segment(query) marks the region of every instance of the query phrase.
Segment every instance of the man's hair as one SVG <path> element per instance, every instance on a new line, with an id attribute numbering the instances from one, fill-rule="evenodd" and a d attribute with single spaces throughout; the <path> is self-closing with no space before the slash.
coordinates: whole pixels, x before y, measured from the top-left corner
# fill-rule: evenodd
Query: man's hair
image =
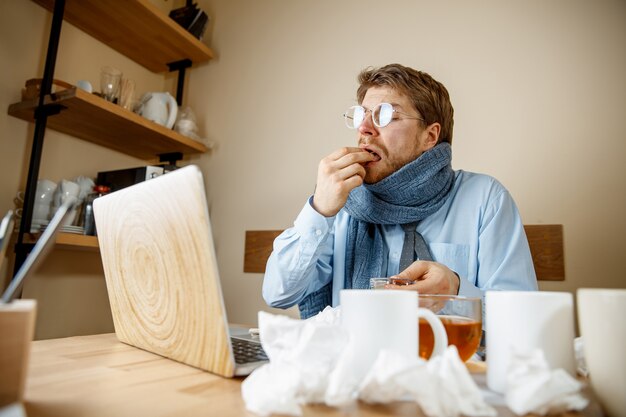
<path id="1" fill-rule="evenodd" d="M 440 124 L 441 128 L 438 142 L 447 142 L 451 144 L 453 133 L 453 109 L 448 92 L 444 85 L 432 78 L 429 74 L 398 64 L 391 64 L 378 68 L 366 68 L 358 76 L 359 87 L 357 91 L 357 100 L 361 104 L 368 89 L 372 87 L 385 86 L 390 87 L 398 92 L 407 96 L 411 101 L 414 107 L 424 119 L 427 126 L 436 122 Z"/>

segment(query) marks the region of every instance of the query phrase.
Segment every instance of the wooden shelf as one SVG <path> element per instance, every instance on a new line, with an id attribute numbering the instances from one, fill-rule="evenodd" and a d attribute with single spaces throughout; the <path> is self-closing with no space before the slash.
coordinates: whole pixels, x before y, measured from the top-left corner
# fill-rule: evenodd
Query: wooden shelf
<path id="1" fill-rule="evenodd" d="M 206 62 L 214 56 L 212 50 L 184 29 L 147 0 L 115 0 L 111 1 L 93 0 L 66 0 L 64 18 L 68 22 L 153 72 L 162 72 L 169 71 L 167 64 L 187 59 L 195 63 Z M 54 0 L 33 0 L 37 3 L 53 12 Z"/>
<path id="2" fill-rule="evenodd" d="M 56 248 L 78 250 L 99 251 L 99 244 L 96 236 L 92 236 L 69 233 L 63 233 L 61 232 L 56 235 Z M 38 232 L 37 234 L 26 234 L 24 241 L 27 243 L 35 243 L 40 236 Z"/>
<path id="3" fill-rule="evenodd" d="M 155 158 L 159 154 L 178 152 L 185 154 L 205 153 L 208 149 L 205 145 L 182 135 L 172 130 L 148 120 L 141 116 L 78 88 L 75 87 L 46 96 L 44 104 L 59 104 L 62 109 L 59 114 L 48 117 L 47 127 L 80 138 L 84 140 L 146 160 Z M 11 104 L 7 113 L 11 115 L 30 122 L 34 122 L 34 111 L 38 104 L 38 99 L 34 99 Z"/>

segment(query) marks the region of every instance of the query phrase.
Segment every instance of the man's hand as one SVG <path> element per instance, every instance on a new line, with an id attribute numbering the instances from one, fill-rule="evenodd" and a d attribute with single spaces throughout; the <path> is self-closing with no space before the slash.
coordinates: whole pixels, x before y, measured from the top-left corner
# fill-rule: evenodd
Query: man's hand
<path id="1" fill-rule="evenodd" d="M 408 285 L 398 285 L 388 284 L 384 288 L 393 289 L 415 290 L 422 294 L 442 294 L 457 295 L 460 283 L 460 278 L 454 272 L 444 265 L 436 262 L 426 261 L 416 261 L 397 275 L 391 277 L 391 282 L 394 279 L 404 279 L 410 282 Z"/>
<path id="2" fill-rule="evenodd" d="M 336 215 L 345 204 L 349 194 L 352 190 L 362 184 L 365 173 L 365 169 L 362 164 L 375 160 L 374 156 L 368 152 L 356 147 L 345 147 L 334 152 L 320 161 L 318 169 L 318 174 L 316 187 L 313 199 L 313 208 L 325 217 L 330 217 Z"/>

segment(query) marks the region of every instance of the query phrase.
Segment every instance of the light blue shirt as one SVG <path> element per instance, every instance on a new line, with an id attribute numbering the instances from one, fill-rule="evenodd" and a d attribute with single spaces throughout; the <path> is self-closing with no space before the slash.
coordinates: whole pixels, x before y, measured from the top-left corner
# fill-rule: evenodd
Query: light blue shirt
<path id="1" fill-rule="evenodd" d="M 456 170 L 454 186 L 445 204 L 436 212 L 420 222 L 417 227 L 427 243 L 434 260 L 445 265 L 460 276 L 459 296 L 482 297 L 487 290 L 537 290 L 537 282 L 528 243 L 517 207 L 509 193 L 499 182 L 490 176 Z M 295 221 L 293 227 L 286 230 L 274 241 L 273 251 L 268 260 L 263 285 L 263 298 L 272 307 L 287 308 L 299 303 L 307 295 L 318 290 L 332 280 L 333 284 L 332 301 L 334 306 L 339 305 L 339 291 L 344 288 L 345 274 L 346 239 L 350 215 L 343 209 L 334 217 L 325 217 L 314 210 L 309 199 Z M 387 276 L 397 274 L 404 237 L 404 233 L 400 225 L 383 226 L 383 236 L 388 249 Z"/>

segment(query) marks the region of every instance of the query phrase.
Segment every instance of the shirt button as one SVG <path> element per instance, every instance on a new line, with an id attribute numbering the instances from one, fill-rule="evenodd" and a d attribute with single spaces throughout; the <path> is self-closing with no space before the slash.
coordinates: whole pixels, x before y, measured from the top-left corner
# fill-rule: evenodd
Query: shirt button
<path id="1" fill-rule="evenodd" d="M 316 236 L 320 236 L 322 233 L 323 232 L 319 229 L 318 228 L 315 232 Z"/>
<path id="2" fill-rule="evenodd" d="M 392 255 L 393 258 L 395 259 L 399 258 L 399 253 L 397 252 L 393 252 Z"/>

